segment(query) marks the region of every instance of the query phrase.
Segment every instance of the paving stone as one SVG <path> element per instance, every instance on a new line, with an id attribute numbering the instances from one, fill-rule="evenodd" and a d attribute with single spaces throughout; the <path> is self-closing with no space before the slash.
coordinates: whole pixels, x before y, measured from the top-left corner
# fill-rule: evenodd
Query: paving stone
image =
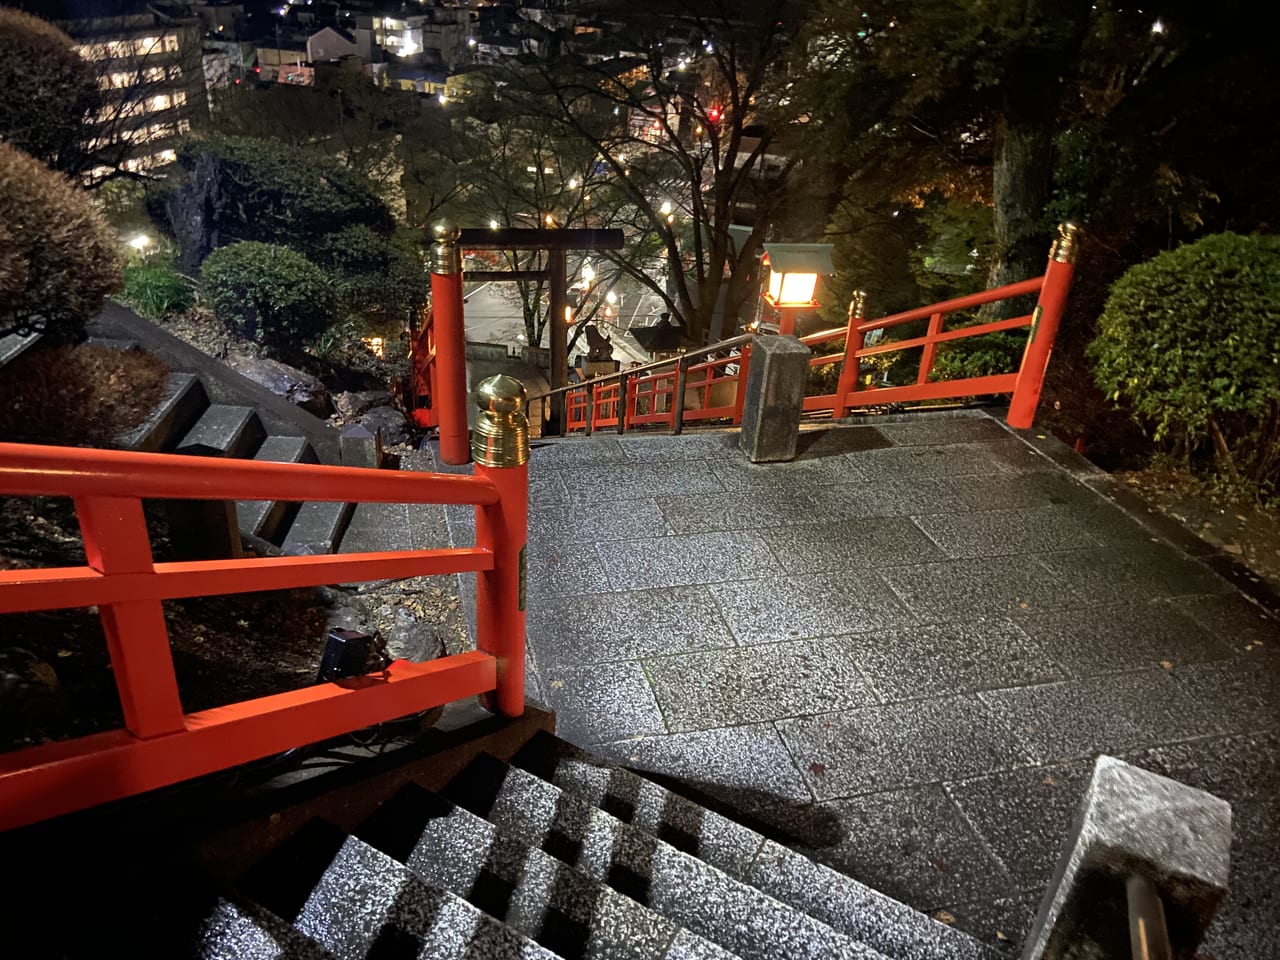
<path id="1" fill-rule="evenodd" d="M 800 638 L 867 631 L 911 623 L 914 618 L 875 574 L 860 575 L 812 574 L 788 577 L 781 576 L 716 584 L 711 589 L 725 620 L 740 644 L 752 644 Z"/>
<path id="2" fill-rule="evenodd" d="M 752 532 L 714 532 L 601 543 L 596 545 L 596 550 L 614 588 L 624 590 L 712 583 L 728 580 L 756 571 L 776 570 L 776 562 L 759 534 Z"/>
<path id="3" fill-rule="evenodd" d="M 999 772 L 987 776 L 950 782 L 946 786 L 947 792 L 1007 869 L 1015 889 L 1034 891 L 1038 899 L 1048 883 L 1070 831 L 1075 813 L 1087 788 L 1093 767 L 1092 759 Z"/>
<path id="4" fill-rule="evenodd" d="M 1238 593 L 1221 595 L 1175 598 L 1170 604 L 1200 624 L 1222 642 L 1239 651 L 1261 646 L 1266 649 L 1280 650 L 1280 621 L 1269 615 L 1256 604 Z"/>
<path id="5" fill-rule="evenodd" d="M 810 801 L 811 796 L 772 723 L 760 723 L 634 740 L 600 746 L 594 750 L 601 757 L 643 772 L 651 772 L 683 782 L 694 788 L 742 803 L 744 809 L 754 812 L 763 804 L 782 804 Z"/>
<path id="6" fill-rule="evenodd" d="M 880 426 L 879 431 L 897 446 L 931 444 L 951 444 L 965 442 L 1000 440 L 1009 439 L 1010 433 L 994 419 L 971 419 L 949 418 L 921 420 L 915 422 L 887 423 Z"/>
<path id="7" fill-rule="evenodd" d="M 531 444 L 530 463 L 536 463 L 539 468 L 569 469 L 573 470 L 579 467 L 621 463 L 627 460 L 617 439 L 602 437 L 585 438 L 560 438 L 552 442 Z"/>
<path id="8" fill-rule="evenodd" d="M 570 503 L 580 503 L 603 501 L 629 501 L 638 495 L 655 498 L 710 493 L 722 490 L 724 486 L 706 462 L 690 460 L 659 463 L 627 463 L 575 468 L 570 476 L 561 476 L 568 486 Z"/>
<path id="9" fill-rule="evenodd" d="M 797 573 L 838 570 L 861 573 L 887 563 L 913 563 L 946 558 L 946 554 L 910 520 L 904 517 L 865 518 L 837 523 L 776 527 L 761 531 L 761 535 L 779 562 L 780 569 L 788 573 Z"/>
<path id="10" fill-rule="evenodd" d="M 797 460 L 818 459 L 833 456 L 889 447 L 891 443 L 877 428 L 866 426 L 837 426 L 801 430 L 797 438 L 796 455 Z"/>
<path id="11" fill-rule="evenodd" d="M 651 537 L 667 533 L 667 527 L 661 511 L 654 500 L 636 499 L 626 503 L 625 508 L 614 502 L 591 503 L 574 505 L 540 505 L 538 509 L 530 514 L 528 526 L 529 539 L 539 545 L 553 549 L 565 546 L 585 545 L 593 542 Z"/>
<path id="12" fill-rule="evenodd" d="M 841 638 L 843 644 L 853 652 L 855 662 L 881 700 L 890 701 L 925 698 L 1061 679 L 1064 675 L 1051 656 L 1029 643 L 1026 635 L 1008 620 L 973 621 L 909 627 Z"/>
<path id="13" fill-rule="evenodd" d="M 1168 603 L 1115 604 L 1093 607 L 1076 607 L 1048 614 L 1043 613 L 1019 619 L 1018 623 L 1042 654 L 1055 660 L 1074 676 L 1089 676 L 1169 663 L 1179 665 L 1229 657 L 1232 650 Z"/>
<path id="14" fill-rule="evenodd" d="M 1114 546 L 1063 552 L 1044 556 L 1043 563 L 1050 571 L 1069 584 L 1082 598 L 1094 603 L 1117 602 L 1185 595 L 1223 593 L 1231 590 L 1230 585 L 1201 564 L 1183 557 L 1171 548 L 1158 544 L 1151 543 L 1122 549 Z"/>
<path id="15" fill-rule="evenodd" d="M 744 459 L 740 461 L 719 460 L 710 462 L 710 468 L 725 489 L 758 491 L 765 495 L 773 491 L 791 491 L 798 487 L 820 486 L 844 482 L 859 478 L 861 474 L 842 457 L 835 455 L 821 458 L 797 459 L 788 462 L 752 464 Z"/>
<path id="16" fill-rule="evenodd" d="M 849 454 L 848 459 L 862 475 L 871 480 L 1002 474 L 1017 471 L 1044 469 L 1049 464 L 1033 453 L 1019 439 L 1011 439 L 982 443 L 962 443 L 943 445 L 899 447 Z"/>
<path id="17" fill-rule="evenodd" d="M 854 664 L 849 648 L 833 640 L 806 640 L 795 642 L 730 649 L 648 659 L 645 666 L 664 716 L 673 733 L 843 709 L 877 702 Z"/>
<path id="18" fill-rule="evenodd" d="M 895 898 L 921 904 L 940 905 L 965 896 L 992 898 L 1010 893 L 1010 880 L 1002 865 L 988 851 L 939 785 L 933 784 L 906 790 L 894 790 L 823 804 L 840 822 L 845 835 L 836 847 L 801 851 Z"/>
<path id="19" fill-rule="evenodd" d="M 1219 729 L 1211 732 L 1251 732 L 1280 727 L 1280 653 L 1257 651 L 1231 660 L 1189 665 L 1175 670 L 1174 675 L 1179 686 L 1210 715 Z"/>
<path id="20" fill-rule="evenodd" d="M 534 541 L 529 547 L 527 566 L 527 597 L 530 604 L 553 597 L 605 591 L 609 590 L 609 581 L 592 544 L 544 547 Z"/>
<path id="21" fill-rule="evenodd" d="M 1039 558 L 1026 556 L 936 562 L 906 566 L 886 566 L 879 572 L 911 611 L 922 621 L 949 621 L 970 617 L 977 611 L 986 616 L 1018 615 L 1044 610 L 1060 609 L 1078 603 L 1077 595 L 1062 577 L 1053 575 L 1037 562 Z"/>
<path id="22" fill-rule="evenodd" d="M 766 840 L 745 879 L 774 898 L 805 910 L 810 916 L 896 960 L 988 960 L 994 955 L 970 938 L 910 908 L 906 904 L 804 855 L 771 841 Z"/>
<path id="23" fill-rule="evenodd" d="M 345 553 L 383 551 L 403 551 L 415 549 L 409 519 L 409 505 L 394 503 L 362 502 L 356 504 L 338 552 Z"/>
<path id="24" fill-rule="evenodd" d="M 965 509 L 965 503 L 947 488 L 944 480 L 935 478 L 857 481 L 828 487 L 806 494 L 837 519 L 850 519 L 858 517 L 885 517 L 957 512 Z"/>
<path id="25" fill-rule="evenodd" d="M 531 606 L 526 614 L 529 642 L 537 647 L 545 664 L 584 664 L 636 659 L 656 655 L 731 646 L 735 642 L 707 586 L 686 586 L 630 592 L 601 593 L 550 598 Z"/>
<path id="26" fill-rule="evenodd" d="M 1280 956 L 1280 862 L 1273 855 L 1262 861 L 1241 864 L 1233 856 L 1231 887 L 1205 937 L 1199 956 L 1211 957 L 1215 960 L 1257 960 Z M 1277 849 L 1273 842 L 1270 851 Z"/>
<path id="27" fill-rule="evenodd" d="M 531 514 L 535 514 L 546 506 L 554 504 L 564 504 L 569 502 L 569 493 L 559 470 L 534 470 L 531 465 L 529 473 L 529 501 Z"/>
<path id="28" fill-rule="evenodd" d="M 939 483 L 962 502 L 970 510 L 984 511 L 1053 506 L 1091 506 L 1100 499 L 1092 490 L 1063 472 L 1047 471 L 1001 475 L 948 477 L 940 478 Z"/>
<path id="29" fill-rule="evenodd" d="M 619 442 L 624 459 L 640 462 L 652 461 L 661 463 L 686 459 L 701 460 L 724 459 L 738 459 L 743 456 L 734 431 L 722 431 L 685 433 L 677 436 L 652 436 L 624 435 Z"/>
<path id="30" fill-rule="evenodd" d="M 1081 525 L 1077 510 L 1055 506 L 916 517 L 918 526 L 952 558 L 973 558 L 1069 549 L 1097 545 L 1100 541 Z M 900 562 L 914 562 L 909 554 Z"/>
<path id="31" fill-rule="evenodd" d="M 777 721 L 776 728 L 810 787 L 819 801 L 977 775 L 1024 764 L 1031 759 L 1003 716 L 973 695 L 907 702 Z"/>
<path id="32" fill-rule="evenodd" d="M 545 696 L 557 715 L 557 730 L 575 742 L 587 744 L 669 732 L 640 662 L 624 661 L 606 664 L 574 667 L 548 666 L 545 672 Z"/>
<path id="33" fill-rule="evenodd" d="M 1109 753 L 1114 754 L 1136 747 L 1225 732 L 1220 721 L 1180 688 L 1169 671 L 1158 667 L 1144 670 L 1009 689 L 984 692 L 978 696 L 1007 719 L 1037 764 Z"/>
<path id="34" fill-rule="evenodd" d="M 1041 897 L 1040 892 L 1030 892 L 1011 897 L 960 905 L 949 905 L 936 912 L 950 914 L 955 929 L 965 932 L 991 948 L 1000 957 L 1017 957 L 1021 953 L 1023 944 L 1030 932 L 1038 910 Z"/>

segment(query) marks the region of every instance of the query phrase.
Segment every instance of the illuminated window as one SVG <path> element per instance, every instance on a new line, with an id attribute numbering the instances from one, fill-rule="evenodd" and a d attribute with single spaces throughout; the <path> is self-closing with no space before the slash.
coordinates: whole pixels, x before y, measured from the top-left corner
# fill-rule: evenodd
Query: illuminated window
<path id="1" fill-rule="evenodd" d="M 150 97 L 149 110 L 156 111 L 169 109 L 172 105 L 172 100 L 171 96 L 166 94 Z"/>
<path id="2" fill-rule="evenodd" d="M 105 44 L 109 57 L 120 58 L 125 58 L 130 56 L 132 47 L 128 41 L 115 41 Z"/>
<path id="3" fill-rule="evenodd" d="M 172 65 L 167 68 L 167 76 L 169 80 L 180 80 L 182 77 L 182 70 L 180 66 Z"/>
<path id="4" fill-rule="evenodd" d="M 148 82 L 159 82 L 164 80 L 166 76 L 166 72 L 164 68 L 160 67 L 152 67 L 142 71 L 142 78 Z"/>
<path id="5" fill-rule="evenodd" d="M 159 163 L 170 163 L 176 161 L 176 151 L 172 149 L 166 149 L 155 156 Z"/>
<path id="6" fill-rule="evenodd" d="M 191 126 L 189 120 L 185 119 L 178 120 L 177 128 L 179 133 L 184 133 L 189 132 Z"/>
<path id="7" fill-rule="evenodd" d="M 179 106 L 184 105 L 187 101 L 187 95 L 185 91 L 175 91 L 172 95 L 172 102 L 174 106 Z"/>
<path id="8" fill-rule="evenodd" d="M 167 52 L 177 52 L 179 49 L 179 37 L 171 34 L 164 37 L 164 50 Z"/>
<path id="9" fill-rule="evenodd" d="M 159 37 L 147 37 L 133 40 L 133 50 L 135 55 L 140 56 L 146 56 L 160 51 L 161 47 L 161 42 Z"/>

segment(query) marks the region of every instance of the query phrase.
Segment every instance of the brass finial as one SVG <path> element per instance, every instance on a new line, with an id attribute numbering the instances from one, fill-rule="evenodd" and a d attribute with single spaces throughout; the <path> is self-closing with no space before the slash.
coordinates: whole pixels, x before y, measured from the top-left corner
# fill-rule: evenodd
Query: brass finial
<path id="1" fill-rule="evenodd" d="M 853 291 L 849 307 L 849 316 L 857 318 L 864 318 L 867 305 L 868 296 L 866 291 L 861 289 Z"/>
<path id="2" fill-rule="evenodd" d="M 1077 225 L 1072 223 L 1063 223 L 1058 225 L 1057 230 L 1058 235 L 1051 247 L 1050 256 L 1054 261 L 1074 264 L 1077 258 L 1079 245 L 1082 234 L 1081 228 Z"/>
<path id="3" fill-rule="evenodd" d="M 434 222 L 431 226 L 433 241 L 431 260 L 431 272 L 439 274 L 454 274 L 462 272 L 461 254 L 457 244 L 462 232 L 460 227 L 450 219 L 445 218 Z"/>
<path id="4" fill-rule="evenodd" d="M 473 460 L 478 464 L 489 467 L 512 467 L 526 464 L 529 459 L 530 449 L 527 417 L 522 411 L 528 393 L 520 380 L 504 375 L 497 375 L 483 380 L 477 391 L 477 401 L 480 411 L 472 431 L 471 447 Z"/>

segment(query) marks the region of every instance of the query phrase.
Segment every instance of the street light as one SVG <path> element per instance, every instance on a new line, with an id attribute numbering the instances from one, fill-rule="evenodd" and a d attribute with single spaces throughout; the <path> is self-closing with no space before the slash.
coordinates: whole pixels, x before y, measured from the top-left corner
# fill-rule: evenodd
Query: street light
<path id="1" fill-rule="evenodd" d="M 768 285 L 762 296 L 763 301 L 774 310 L 778 317 L 779 332 L 784 335 L 793 334 L 796 313 L 801 310 L 810 310 L 819 307 L 814 295 L 819 276 L 827 276 L 836 273 L 831 257 L 832 244 L 766 243 L 762 265 L 769 269 Z"/>
<path id="2" fill-rule="evenodd" d="M 150 245 L 151 241 L 147 235 L 140 233 L 128 241 L 129 245 L 136 250 L 140 252 Z"/>

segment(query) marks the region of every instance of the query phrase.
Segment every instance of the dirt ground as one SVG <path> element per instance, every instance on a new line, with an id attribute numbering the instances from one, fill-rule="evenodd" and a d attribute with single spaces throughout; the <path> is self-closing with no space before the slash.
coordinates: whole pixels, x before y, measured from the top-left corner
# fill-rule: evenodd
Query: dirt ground
<path id="1" fill-rule="evenodd" d="M 1253 502 L 1233 500 L 1213 491 L 1190 474 L 1156 469 L 1117 471 L 1113 475 L 1163 514 L 1179 522 L 1202 539 L 1239 560 L 1276 590 L 1280 592 L 1280 510 L 1261 508 Z"/>

